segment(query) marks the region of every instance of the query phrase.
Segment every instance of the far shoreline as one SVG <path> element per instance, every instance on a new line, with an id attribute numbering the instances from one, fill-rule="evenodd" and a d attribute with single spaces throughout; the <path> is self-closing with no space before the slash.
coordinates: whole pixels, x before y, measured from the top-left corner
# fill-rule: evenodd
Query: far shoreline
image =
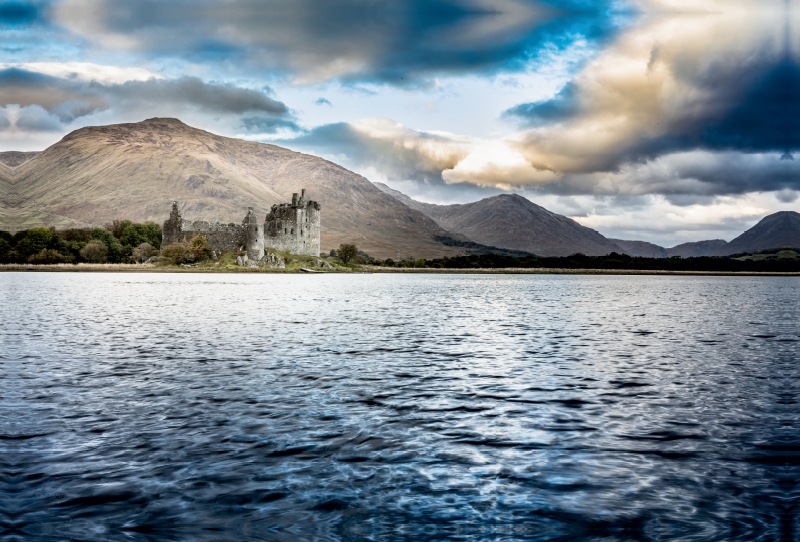
<path id="1" fill-rule="evenodd" d="M 449 274 L 478 275 L 666 275 L 689 276 L 742 276 L 785 277 L 800 276 L 800 272 L 700 271 L 646 270 L 612 269 L 525 268 L 487 268 L 469 269 L 447 268 L 392 268 L 373 266 L 365 266 L 359 269 L 320 270 L 314 274 Z M 214 274 L 307 274 L 298 269 L 238 268 L 188 267 L 162 267 L 144 264 L 93 264 L 82 263 L 78 264 L 25 265 L 21 264 L 0 264 L 0 272 L 34 272 L 97 273 L 141 273 Z"/>

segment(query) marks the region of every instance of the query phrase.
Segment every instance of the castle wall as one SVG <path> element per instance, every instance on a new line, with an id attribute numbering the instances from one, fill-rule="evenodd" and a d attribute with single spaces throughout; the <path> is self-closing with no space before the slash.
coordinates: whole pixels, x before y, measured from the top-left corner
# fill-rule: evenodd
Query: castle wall
<path id="1" fill-rule="evenodd" d="M 218 253 L 246 249 L 248 258 L 257 261 L 264 257 L 266 249 L 270 248 L 299 255 L 319 256 L 320 246 L 320 205 L 306 197 L 304 189 L 301 195 L 293 194 L 292 204 L 274 205 L 263 224 L 259 224 L 251 207 L 242 224 L 224 224 L 201 221 L 186 221 L 181 218 L 176 202 L 174 201 L 170 217 L 163 225 L 163 246 L 175 243 L 189 242 L 196 235 L 205 236 L 209 247 Z"/>
<path id="2" fill-rule="evenodd" d="M 245 228 L 241 225 L 231 223 L 225 224 L 196 221 L 192 222 L 184 221 L 182 231 L 183 237 L 179 242 L 188 241 L 196 235 L 205 236 L 208 246 L 217 253 L 233 251 L 239 250 L 245 243 Z"/>
<path id="3" fill-rule="evenodd" d="M 170 217 L 164 224 L 162 230 L 163 234 L 162 247 L 170 244 L 187 242 L 197 235 L 205 236 L 209 247 L 218 253 L 230 251 L 236 251 L 245 244 L 245 226 L 232 223 L 225 224 L 202 221 L 188 221 L 181 218 L 177 206 L 174 202 Z"/>

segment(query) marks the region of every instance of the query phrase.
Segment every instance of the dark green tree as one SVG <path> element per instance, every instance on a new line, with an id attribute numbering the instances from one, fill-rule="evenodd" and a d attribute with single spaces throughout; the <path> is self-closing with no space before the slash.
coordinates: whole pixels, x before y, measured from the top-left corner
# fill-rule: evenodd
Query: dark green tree
<path id="1" fill-rule="evenodd" d="M 163 261 L 168 264 L 175 265 L 194 262 L 194 254 L 187 244 L 179 243 L 173 243 L 161 249 L 160 258 Z"/>
<path id="2" fill-rule="evenodd" d="M 92 238 L 101 242 L 107 247 L 107 260 L 111 263 L 119 263 L 123 261 L 126 255 L 124 248 L 111 233 L 111 232 L 104 228 L 94 228 L 91 232 Z M 132 251 L 132 247 L 128 250 Z"/>
<path id="3" fill-rule="evenodd" d="M 7 239 L 0 237 L 0 263 L 12 263 L 16 258 L 16 253 L 11 245 Z"/>
<path id="4" fill-rule="evenodd" d="M 52 264 L 69 263 L 74 259 L 70 256 L 67 256 L 56 250 L 52 249 L 44 249 L 38 253 L 28 257 L 27 262 L 33 264 Z"/>
<path id="5" fill-rule="evenodd" d="M 192 252 L 194 257 L 194 261 L 200 262 L 211 258 L 212 251 L 208 245 L 207 240 L 205 236 L 196 235 L 189 241 L 189 248 Z"/>
<path id="6" fill-rule="evenodd" d="M 21 259 L 26 260 L 31 256 L 38 253 L 47 248 L 53 239 L 54 234 L 50 229 L 42 227 L 37 227 L 26 231 L 24 236 L 16 242 L 15 250 Z"/>
<path id="7" fill-rule="evenodd" d="M 358 255 L 358 247 L 354 244 L 340 244 L 339 248 L 337 251 L 337 256 L 345 265 L 354 258 Z"/>
<path id="8" fill-rule="evenodd" d="M 123 246 L 137 247 L 143 243 L 148 243 L 153 247 L 158 249 L 161 245 L 162 235 L 161 228 L 156 224 L 152 222 L 140 223 L 134 223 L 128 220 L 124 220 L 119 223 L 118 228 L 120 232 L 119 241 Z"/>
<path id="9" fill-rule="evenodd" d="M 90 263 L 103 263 L 107 261 L 108 257 L 108 248 L 103 242 L 97 239 L 94 239 L 86 244 L 80 251 L 81 258 Z"/>

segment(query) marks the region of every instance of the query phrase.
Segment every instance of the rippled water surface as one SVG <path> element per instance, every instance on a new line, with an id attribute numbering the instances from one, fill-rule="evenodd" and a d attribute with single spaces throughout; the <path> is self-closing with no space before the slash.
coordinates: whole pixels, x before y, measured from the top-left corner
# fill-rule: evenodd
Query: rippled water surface
<path id="1" fill-rule="evenodd" d="M 10 540 L 600 540 L 800 540 L 800 307 L 800 282 L 797 278 L 620 276 L 302 275 L 27 274 L 0 274 L 2 379 L 0 385 L 0 537 Z"/>

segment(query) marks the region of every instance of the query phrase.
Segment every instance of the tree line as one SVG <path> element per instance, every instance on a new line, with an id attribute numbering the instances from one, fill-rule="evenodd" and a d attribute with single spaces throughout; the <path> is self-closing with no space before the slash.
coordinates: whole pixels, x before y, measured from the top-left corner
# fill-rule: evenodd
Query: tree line
<path id="1" fill-rule="evenodd" d="M 114 263 L 141 263 L 157 255 L 161 262 L 174 265 L 205 261 L 214 256 L 204 236 L 197 236 L 162 248 L 162 228 L 154 222 L 135 223 L 129 220 L 116 220 L 102 228 L 72 228 L 60 230 L 42 227 L 33 228 L 13 234 L 0 230 L 0 264 Z M 648 258 L 631 256 L 614 252 L 604 256 L 587 256 L 582 254 L 560 257 L 546 257 L 527 255 L 487 253 L 432 259 L 404 259 L 399 261 L 375 259 L 351 244 L 341 244 L 339 249 L 330 251 L 330 257 L 336 257 L 345 265 L 351 263 L 404 268 L 467 269 L 536 268 L 736 272 L 800 272 L 800 259 L 742 259 L 730 257 Z"/>
<path id="2" fill-rule="evenodd" d="M 741 260 L 728 257 L 698 257 L 682 258 L 678 256 L 669 258 L 654 258 L 636 257 L 614 252 L 604 256 L 589 256 L 578 254 L 562 257 L 543 257 L 535 256 L 517 257 L 495 254 L 485 254 L 450 257 L 428 260 L 424 259 L 380 262 L 376 260 L 375 264 L 388 266 L 457 269 L 543 268 L 577 269 L 642 270 L 732 272 L 800 272 L 800 260 Z"/>
<path id="3" fill-rule="evenodd" d="M 81 262 L 96 263 L 122 263 L 141 262 L 158 253 L 161 247 L 162 233 L 160 226 L 154 222 L 136 223 L 129 220 L 116 220 L 102 228 L 72 228 L 60 230 L 53 228 L 37 227 L 12 234 L 6 231 L 0 231 L 0 263 L 37 264 L 77 263 Z"/>

